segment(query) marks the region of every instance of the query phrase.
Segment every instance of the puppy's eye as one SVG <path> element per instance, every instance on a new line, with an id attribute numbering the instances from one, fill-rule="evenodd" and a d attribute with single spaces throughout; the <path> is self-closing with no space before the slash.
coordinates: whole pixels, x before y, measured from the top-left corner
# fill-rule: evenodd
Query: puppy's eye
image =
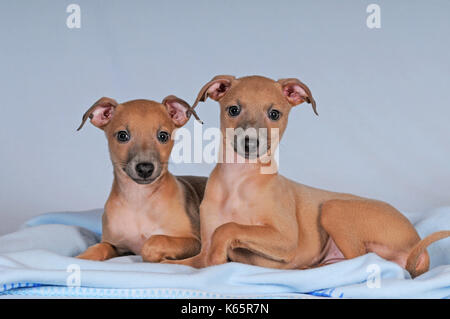
<path id="1" fill-rule="evenodd" d="M 125 143 L 129 141 L 130 140 L 130 136 L 127 131 L 119 131 L 117 134 L 117 140 L 122 143 Z"/>
<path id="2" fill-rule="evenodd" d="M 164 144 L 165 143 L 167 143 L 170 137 L 170 134 L 169 133 L 164 131 L 160 131 L 159 133 L 158 131 L 157 137 L 160 142 Z"/>
<path id="3" fill-rule="evenodd" d="M 239 106 L 235 105 L 228 107 L 228 113 L 231 117 L 235 117 L 239 115 L 241 110 Z"/>
<path id="4" fill-rule="evenodd" d="M 275 109 L 270 109 L 268 113 L 268 117 L 273 121 L 277 121 L 280 117 L 281 115 L 280 111 L 279 111 Z"/>

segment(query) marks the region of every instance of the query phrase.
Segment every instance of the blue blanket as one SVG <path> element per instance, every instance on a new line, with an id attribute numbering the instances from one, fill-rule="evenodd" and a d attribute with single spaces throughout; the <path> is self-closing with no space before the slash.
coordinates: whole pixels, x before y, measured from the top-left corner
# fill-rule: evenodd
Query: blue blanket
<path id="1" fill-rule="evenodd" d="M 0 296 L 21 296 L 119 298 L 295 298 L 329 297 L 344 298 L 450 298 L 450 239 L 441 240 L 428 248 L 432 262 L 430 271 L 412 280 L 406 271 L 394 263 L 387 261 L 372 253 L 357 258 L 310 270 L 277 270 L 236 263 L 230 263 L 197 270 L 186 266 L 144 263 L 139 256 L 125 256 L 102 262 L 79 260 L 72 257 L 82 252 L 89 246 L 99 241 L 101 230 L 101 209 L 87 212 L 45 214 L 32 219 L 19 231 L 0 237 Z M 415 225 L 422 237 L 438 230 L 450 229 L 450 206 L 427 212 L 406 215 Z"/>

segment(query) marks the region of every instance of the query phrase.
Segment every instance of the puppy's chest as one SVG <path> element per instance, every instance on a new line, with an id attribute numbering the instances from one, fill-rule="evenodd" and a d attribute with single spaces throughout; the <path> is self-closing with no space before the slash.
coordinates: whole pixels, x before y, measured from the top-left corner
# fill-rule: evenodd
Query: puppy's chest
<path id="1" fill-rule="evenodd" d="M 216 208 L 218 213 L 217 216 L 218 217 L 217 221 L 220 225 L 228 222 L 235 222 L 241 224 L 254 225 L 262 223 L 263 203 L 259 197 L 255 194 L 254 190 L 249 189 L 244 183 L 238 186 L 231 188 L 224 192 L 219 206 Z"/>
<path id="2" fill-rule="evenodd" d="M 104 225 L 104 239 L 114 245 L 119 249 L 126 251 L 130 251 L 136 254 L 139 254 L 144 243 L 150 236 L 158 234 L 164 234 L 166 227 L 166 221 L 158 210 L 145 209 L 130 210 L 132 209 L 121 209 L 108 212 Z"/>

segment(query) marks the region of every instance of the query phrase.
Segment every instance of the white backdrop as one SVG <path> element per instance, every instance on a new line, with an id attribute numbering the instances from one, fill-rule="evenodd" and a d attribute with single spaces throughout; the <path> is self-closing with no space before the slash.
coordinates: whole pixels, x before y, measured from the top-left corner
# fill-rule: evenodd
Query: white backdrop
<path id="1" fill-rule="evenodd" d="M 0 39 L 1 43 L 0 76 L 1 97 L 0 234 L 12 231 L 29 217 L 49 211 L 81 210 L 102 207 L 110 190 L 112 174 L 105 137 L 101 131 L 88 124 L 80 133 L 75 132 L 84 111 L 101 96 L 109 96 L 121 101 L 139 98 L 160 100 L 167 95 L 174 94 L 192 102 L 201 86 L 217 74 L 249 75 L 258 74 L 274 78 L 297 77 L 309 85 L 318 103 L 319 118 L 305 105 L 292 111 L 281 149 L 280 172 L 295 180 L 313 186 L 383 199 L 403 210 L 414 211 L 450 204 L 450 64 L 449 59 L 450 1 L 255 1 L 98 1 L 79 1 L 41 0 L 37 1 L 0 1 Z M 218 109 L 216 103 L 210 101 L 197 109 L 207 127 L 218 126 Z M 204 164 L 171 164 L 173 173 L 207 175 L 213 166 Z M 373 2 L 381 8 L 381 29 L 368 29 L 366 7 Z M 73 2 L 81 7 L 81 28 L 68 29 L 66 8 Z"/>

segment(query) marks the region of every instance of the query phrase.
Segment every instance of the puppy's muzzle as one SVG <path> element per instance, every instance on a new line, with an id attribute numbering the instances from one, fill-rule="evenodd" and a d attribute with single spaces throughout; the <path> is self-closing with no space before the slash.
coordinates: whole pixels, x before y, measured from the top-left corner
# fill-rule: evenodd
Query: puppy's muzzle
<path id="1" fill-rule="evenodd" d="M 139 153 L 140 154 L 130 156 L 130 159 L 124 167 L 121 167 L 131 179 L 135 182 L 139 184 L 149 184 L 156 180 L 160 175 L 162 171 L 162 165 L 157 154 Z"/>

